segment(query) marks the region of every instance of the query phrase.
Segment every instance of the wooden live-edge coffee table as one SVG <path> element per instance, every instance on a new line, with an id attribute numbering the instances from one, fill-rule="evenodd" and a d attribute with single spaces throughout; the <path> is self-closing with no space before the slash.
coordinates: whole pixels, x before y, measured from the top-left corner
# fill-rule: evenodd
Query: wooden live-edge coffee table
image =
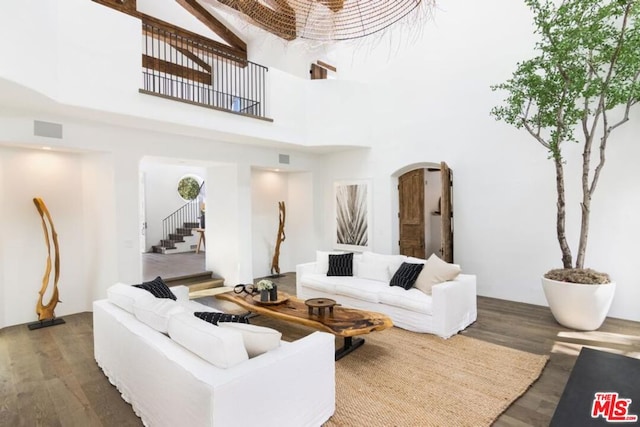
<path id="1" fill-rule="evenodd" d="M 322 315 L 316 312 L 309 314 L 309 308 L 304 301 L 290 295 L 285 302 L 278 304 L 263 305 L 255 301 L 251 295 L 246 294 L 224 293 L 215 296 L 219 299 L 232 302 L 253 313 L 304 325 L 331 333 L 344 339 L 343 346 L 335 352 L 335 360 L 342 358 L 364 344 L 365 339 L 354 337 L 376 331 L 387 329 L 393 326 L 392 320 L 384 314 L 355 309 L 344 308 L 340 306 L 334 307 L 332 315 L 326 312 Z M 279 292 L 279 297 L 284 293 Z"/>

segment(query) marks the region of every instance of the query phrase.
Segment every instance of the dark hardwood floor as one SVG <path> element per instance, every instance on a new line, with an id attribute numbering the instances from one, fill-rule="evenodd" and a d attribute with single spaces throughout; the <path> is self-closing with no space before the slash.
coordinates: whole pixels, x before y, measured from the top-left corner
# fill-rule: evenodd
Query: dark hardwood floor
<path id="1" fill-rule="evenodd" d="M 205 265 L 205 251 L 199 253 L 191 252 L 170 254 L 146 253 L 142 253 L 142 260 L 143 280 L 146 281 L 152 280 L 158 276 L 165 278 L 172 278 L 190 275 L 204 272 L 206 270 Z"/>
<path id="2" fill-rule="evenodd" d="M 0 329 L 0 426 L 140 426 L 141 422 L 96 365 L 93 358 L 92 317 L 91 312 L 65 316 L 67 324 L 31 331 L 24 325 Z M 478 297 L 478 320 L 462 333 L 467 336 L 533 353 L 550 355 L 550 359 L 539 380 L 496 421 L 495 426 L 548 426 L 580 348 L 587 345 L 640 358 L 640 323 L 609 318 L 598 332 L 583 333 L 571 331 L 561 327 L 553 320 L 548 308 L 488 298 Z M 290 273 L 276 280 L 280 289 L 291 294 L 295 294 L 295 274 Z"/>

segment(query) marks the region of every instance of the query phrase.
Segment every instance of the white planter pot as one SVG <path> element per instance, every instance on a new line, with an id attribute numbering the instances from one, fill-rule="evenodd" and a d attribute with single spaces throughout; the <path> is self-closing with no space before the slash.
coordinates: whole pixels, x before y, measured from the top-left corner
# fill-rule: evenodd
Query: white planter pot
<path id="1" fill-rule="evenodd" d="M 588 331 L 595 330 L 601 326 L 605 319 L 613 299 L 616 287 L 616 283 L 602 284 L 577 284 L 552 280 L 542 277 L 542 283 L 544 292 L 551 311 L 558 323 L 569 328 Z"/>

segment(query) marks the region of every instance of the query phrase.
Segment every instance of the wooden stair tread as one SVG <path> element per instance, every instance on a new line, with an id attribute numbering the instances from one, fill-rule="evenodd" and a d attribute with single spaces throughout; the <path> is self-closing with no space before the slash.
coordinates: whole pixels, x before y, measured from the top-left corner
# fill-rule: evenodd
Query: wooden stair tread
<path id="1" fill-rule="evenodd" d="M 189 292 L 189 299 L 193 299 L 216 295 L 232 291 L 233 287 L 222 286 L 218 286 L 218 287 L 199 290 Z"/>
<path id="2" fill-rule="evenodd" d="M 224 279 L 211 279 L 211 280 L 189 284 L 185 284 L 189 289 L 190 294 L 192 292 L 210 289 L 213 288 L 218 288 L 223 287 L 224 283 Z"/>
<path id="3" fill-rule="evenodd" d="M 179 285 L 191 286 L 199 283 L 208 282 L 215 280 L 222 280 L 222 278 L 214 274 L 210 271 L 202 271 L 204 272 L 193 273 L 179 276 L 171 277 L 163 277 L 163 279 L 169 287 Z"/>

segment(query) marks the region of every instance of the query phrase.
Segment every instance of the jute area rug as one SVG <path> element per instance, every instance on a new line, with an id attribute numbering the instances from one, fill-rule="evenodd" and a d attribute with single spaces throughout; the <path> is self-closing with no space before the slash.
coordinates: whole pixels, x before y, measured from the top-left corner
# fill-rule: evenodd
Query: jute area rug
<path id="1" fill-rule="evenodd" d="M 365 335 L 365 345 L 336 362 L 336 413 L 324 426 L 457 426 L 488 426 L 538 378 L 549 357 L 527 353 L 460 335 L 444 340 L 429 334 L 419 334 L 395 328 Z M 273 327 L 281 331 L 286 340 L 296 339 L 313 331 L 303 327 L 260 317 L 251 322 Z"/>

